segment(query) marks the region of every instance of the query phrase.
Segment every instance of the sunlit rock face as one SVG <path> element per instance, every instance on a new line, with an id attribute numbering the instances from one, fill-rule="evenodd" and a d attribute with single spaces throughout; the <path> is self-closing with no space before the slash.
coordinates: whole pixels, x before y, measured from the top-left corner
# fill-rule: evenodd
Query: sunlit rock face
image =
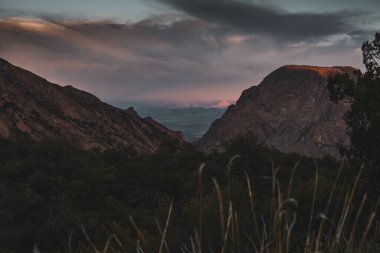
<path id="1" fill-rule="evenodd" d="M 86 149 L 94 149 L 101 150 L 131 147 L 141 153 L 154 153 L 161 143 L 171 141 L 184 143 L 182 134 L 168 129 L 150 118 L 142 118 L 131 108 L 124 110 L 108 105 L 93 95 L 70 86 L 61 87 L 25 70 L 14 66 L 4 60 L 0 59 L 0 139 L 16 140 L 21 138 L 38 141 L 44 138 L 64 136 L 78 141 Z"/>
<path id="2" fill-rule="evenodd" d="M 339 145 L 347 146 L 351 143 L 346 132 L 347 127 L 343 117 L 351 105 L 345 101 L 335 104 L 329 99 L 329 92 L 326 88 L 328 77 L 340 73 L 354 73 L 355 69 L 351 67 L 324 67 L 289 65 L 277 69 L 265 78 L 258 86 L 254 86 L 244 91 L 235 105 L 230 106 L 222 117 L 214 122 L 208 131 L 197 143 L 202 150 L 209 151 L 221 144 L 232 140 L 241 135 L 254 135 L 260 142 L 287 153 L 294 152 L 309 156 L 320 157 L 324 155 L 330 155 L 339 158 Z"/>

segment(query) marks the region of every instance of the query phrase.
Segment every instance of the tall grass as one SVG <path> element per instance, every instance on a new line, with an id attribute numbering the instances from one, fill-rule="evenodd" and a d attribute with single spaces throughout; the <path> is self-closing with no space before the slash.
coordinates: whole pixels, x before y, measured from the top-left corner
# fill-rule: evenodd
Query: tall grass
<path id="1" fill-rule="evenodd" d="M 300 203 L 293 196 L 295 177 L 298 163 L 294 167 L 284 190 L 277 176 L 280 168 L 272 164 L 272 176 L 262 180 L 270 180 L 271 196 L 269 208 L 266 213 L 262 213 L 259 198 L 260 192 L 256 192 L 252 179 L 245 171 L 246 211 L 235 202 L 234 187 L 232 176 L 234 160 L 239 159 L 239 156 L 233 156 L 230 161 L 226 170 L 228 184 L 222 189 L 217 181 L 213 178 L 214 199 L 216 203 L 213 207 L 217 209 L 212 211 L 217 215 L 219 235 L 214 235 L 215 241 L 211 242 L 215 247 L 210 247 L 210 242 L 207 238 L 205 229 L 210 221 L 206 216 L 206 205 L 204 197 L 202 196 L 204 163 L 199 167 L 199 192 L 197 196 L 199 205 L 197 212 L 198 220 L 194 225 L 194 232 L 189 234 L 189 238 L 180 248 L 172 248 L 167 236 L 171 228 L 171 217 L 173 213 L 173 202 L 171 202 L 163 228 L 156 219 L 156 222 L 161 239 L 154 252 L 162 253 L 167 252 L 200 253 L 218 252 L 223 253 L 255 252 L 260 253 L 291 253 L 295 252 L 306 253 L 314 253 L 321 252 L 332 253 L 345 252 L 350 253 L 379 252 L 379 231 L 375 219 L 379 201 L 375 205 L 371 206 L 366 195 L 360 196 L 359 185 L 364 168 L 364 164 L 359 170 L 353 181 L 348 183 L 342 182 L 342 174 L 346 166 L 346 160 L 343 158 L 329 193 L 324 208 L 317 210 L 316 204 L 319 197 L 321 182 L 318 168 L 316 167 L 313 180 L 311 204 L 308 208 L 308 217 L 300 217 L 297 209 Z M 116 252 L 127 252 L 125 245 L 114 235 L 110 236 L 102 250 L 96 249 L 83 227 L 83 232 L 93 252 L 97 253 Z M 129 217 L 131 224 L 135 231 L 137 236 L 135 251 L 144 252 L 144 247 L 150 243 L 131 216 Z M 301 227 L 297 227 L 299 219 L 306 221 Z M 244 224 L 240 223 L 244 220 Z"/>

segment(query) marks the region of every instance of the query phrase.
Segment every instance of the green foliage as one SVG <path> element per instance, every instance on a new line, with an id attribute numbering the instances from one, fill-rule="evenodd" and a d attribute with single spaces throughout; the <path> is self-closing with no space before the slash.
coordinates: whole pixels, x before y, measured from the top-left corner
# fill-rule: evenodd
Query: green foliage
<path id="1" fill-rule="evenodd" d="M 380 68 L 379 64 L 380 56 L 380 33 L 376 33 L 375 36 L 374 40 L 371 42 L 367 42 L 369 41 L 364 42 L 362 46 L 363 56 L 363 62 L 366 67 L 368 73 L 372 75 L 375 78 L 380 78 Z"/>
<path id="2" fill-rule="evenodd" d="M 105 215 L 109 209 L 115 207 L 115 203 L 105 194 L 112 191 L 113 179 L 106 169 L 100 166 L 100 160 L 93 154 L 81 150 L 70 143 L 62 141 L 52 142 L 45 141 L 39 144 L 21 145 L 8 145 L 2 147 L 2 154 L 7 153 L 7 160 L 3 156 L 0 174 L 0 209 L 6 216 L 1 218 L 2 229 L 0 233 L 0 245 L 14 249 L 18 252 L 25 252 L 33 246 L 36 240 L 45 248 L 63 247 L 62 235 L 69 235 L 76 225 L 88 220 L 97 212 L 97 216 Z"/>
<path id="3" fill-rule="evenodd" d="M 380 129 L 380 68 L 377 61 L 380 61 L 380 33 L 376 33 L 374 41 L 370 42 L 365 42 L 362 47 L 363 53 L 363 62 L 368 70 L 363 74 L 356 72 L 355 79 L 347 74 L 338 75 L 329 79 L 328 85 L 331 99 L 336 102 L 346 99 L 352 102 L 351 108 L 345 117 L 347 123 L 349 127 L 349 131 L 352 143 L 352 150 L 353 156 L 362 160 L 368 160 L 375 161 L 379 159 Z"/>
<path id="4" fill-rule="evenodd" d="M 338 102 L 342 100 L 347 100 L 351 102 L 351 108 L 344 117 L 349 127 L 348 131 L 350 136 L 352 147 L 345 151 L 350 158 L 352 162 L 359 164 L 359 163 L 366 162 L 368 170 L 366 177 L 369 183 L 369 190 L 373 195 L 380 191 L 377 182 L 380 178 L 380 169 L 378 165 L 380 161 L 380 69 L 379 65 L 380 55 L 380 33 L 376 33 L 374 40 L 371 42 L 365 42 L 362 47 L 363 53 L 363 61 L 367 71 L 364 73 L 357 72 L 355 77 L 349 76 L 348 74 L 340 75 L 330 78 L 328 85 L 330 92 L 330 96 L 334 102 Z"/>
<path id="5" fill-rule="evenodd" d="M 227 145 L 224 153 L 215 153 L 205 156 L 192 146 L 182 147 L 179 151 L 169 142 L 156 155 L 131 157 L 132 150 L 110 151 L 101 154 L 81 150 L 75 142 L 64 140 L 45 141 L 40 143 L 1 143 L 0 148 L 0 237 L 0 252 L 30 252 L 35 244 L 44 252 L 67 252 L 71 246 L 73 252 L 93 252 L 93 248 L 84 235 L 82 225 L 96 248 L 102 248 L 110 238 L 109 249 L 124 249 L 130 252 L 141 246 L 145 252 L 156 252 L 160 248 L 162 235 L 171 201 L 173 203 L 165 241 L 173 253 L 184 247 L 192 248 L 190 237 L 194 241 L 201 239 L 200 247 L 204 253 L 219 251 L 225 246 L 225 252 L 252 252 L 252 243 L 259 245 L 262 239 L 263 221 L 266 222 L 268 236 L 273 236 L 286 220 L 273 224 L 274 210 L 280 208 L 278 201 L 285 201 L 283 205 L 290 212 L 287 222 L 292 220 L 290 214 L 297 213 L 297 221 L 289 248 L 303 247 L 313 202 L 315 213 L 323 212 L 337 173 L 338 163 L 330 157 L 317 160 L 293 154 L 286 154 L 264 147 L 251 138 L 240 138 Z M 343 172 L 340 177 L 340 182 L 335 188 L 341 197 L 334 201 L 335 207 L 327 215 L 335 217 L 343 206 L 345 189 L 353 184 L 356 172 L 351 169 Z M 234 215 L 235 233 L 240 233 L 239 246 L 230 240 L 226 243 L 220 234 L 223 228 L 226 233 L 231 207 Z M 314 198 L 315 168 L 318 168 L 318 198 Z M 254 201 L 250 201 L 247 185 L 248 178 L 254 194 Z M 315 232 L 320 222 L 314 218 L 310 228 Z M 286 199 L 295 199 L 298 205 L 287 203 Z M 256 219 L 252 218 L 252 202 L 255 207 Z M 221 224 L 220 212 L 224 213 L 224 228 Z M 333 223 L 326 225 L 326 232 L 331 229 Z M 274 192 L 273 183 L 274 174 L 277 182 Z M 355 197 L 352 202 L 357 206 L 359 200 Z M 122 246 L 114 239 L 111 234 L 115 234 Z M 259 237 L 256 228 L 261 232 Z"/>

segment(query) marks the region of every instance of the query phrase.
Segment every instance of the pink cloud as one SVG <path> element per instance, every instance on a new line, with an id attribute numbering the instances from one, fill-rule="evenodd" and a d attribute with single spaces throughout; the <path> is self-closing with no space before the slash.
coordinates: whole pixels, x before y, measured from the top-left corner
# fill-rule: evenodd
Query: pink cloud
<path id="1" fill-rule="evenodd" d="M 221 100 L 216 103 L 213 107 L 220 108 L 227 108 L 227 107 L 232 104 L 232 101 L 230 100 L 223 99 L 225 100 Z"/>

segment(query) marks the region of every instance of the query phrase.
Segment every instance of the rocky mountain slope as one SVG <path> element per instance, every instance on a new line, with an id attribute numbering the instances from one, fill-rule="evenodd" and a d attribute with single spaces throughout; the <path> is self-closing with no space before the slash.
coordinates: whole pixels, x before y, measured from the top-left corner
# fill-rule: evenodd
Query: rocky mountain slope
<path id="1" fill-rule="evenodd" d="M 197 143 L 202 150 L 209 151 L 225 142 L 230 141 L 240 135 L 254 135 L 258 140 L 283 152 L 295 152 L 310 156 L 320 157 L 326 155 L 339 156 L 338 145 L 349 146 L 349 138 L 346 132 L 346 124 L 342 117 L 349 108 L 350 104 L 343 102 L 336 104 L 330 101 L 329 93 L 326 87 L 328 76 L 344 72 L 353 73 L 354 69 L 350 67 L 322 67 L 290 65 L 279 68 L 266 77 L 258 86 L 254 86 L 244 91 L 235 105 L 230 106 L 222 117 L 214 122 L 209 130 Z"/>
<path id="2" fill-rule="evenodd" d="M 0 139 L 7 139 L 14 140 L 22 138 L 38 141 L 44 138 L 64 136 L 78 140 L 85 149 L 96 149 L 103 150 L 130 146 L 142 153 L 154 153 L 161 143 L 167 141 L 176 141 L 183 143 L 182 133 L 168 129 L 151 118 L 140 118 L 133 108 L 122 110 L 105 103 L 93 95 L 70 86 L 63 87 L 49 82 L 42 78 L 30 72 L 12 65 L 0 58 Z"/>

